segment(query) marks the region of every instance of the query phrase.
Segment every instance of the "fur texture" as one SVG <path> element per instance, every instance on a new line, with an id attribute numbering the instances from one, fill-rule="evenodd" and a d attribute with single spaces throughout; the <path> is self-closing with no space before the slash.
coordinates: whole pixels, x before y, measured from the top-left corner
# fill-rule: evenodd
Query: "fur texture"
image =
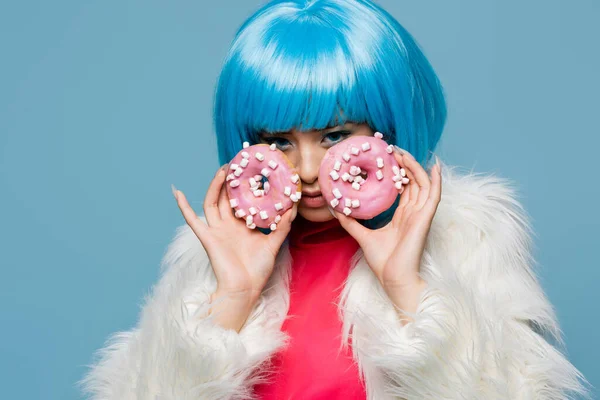
<path id="1" fill-rule="evenodd" d="M 573 398 L 577 394 L 589 396 L 588 384 L 579 372 L 547 338 L 564 345 L 554 311 L 537 280 L 530 253 L 531 231 L 526 215 L 507 180 L 490 175 L 460 174 L 452 167 L 444 166 L 442 198 L 432 224 L 421 265 L 421 275 L 428 283 L 412 321 L 404 324 L 359 251 L 353 259 L 353 266 L 340 297 L 339 310 L 343 325 L 341 346 L 352 344 L 353 353 L 366 382 L 368 400 L 397 399 L 534 399 L 553 400 Z M 280 330 L 289 306 L 290 259 L 286 244 L 282 247 L 274 271 L 258 303 L 240 333 L 220 328 L 207 316 L 210 295 L 216 288 L 216 280 L 204 249 L 189 227 L 185 225 L 180 227 L 163 260 L 163 275 L 146 301 L 136 328 L 111 337 L 80 384 L 92 400 L 132 400 L 245 399 L 252 398 L 252 386 L 269 372 L 269 356 L 287 344 L 288 337 Z"/>

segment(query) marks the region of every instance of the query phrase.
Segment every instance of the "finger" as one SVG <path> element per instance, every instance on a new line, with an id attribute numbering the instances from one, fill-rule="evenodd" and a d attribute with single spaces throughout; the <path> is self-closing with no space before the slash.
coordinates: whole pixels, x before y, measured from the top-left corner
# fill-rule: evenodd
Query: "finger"
<path id="1" fill-rule="evenodd" d="M 270 246 L 275 249 L 279 248 L 287 236 L 291 229 L 292 222 L 296 218 L 298 206 L 298 203 L 294 203 L 293 207 L 286 211 L 282 216 L 281 221 L 277 225 L 277 229 L 271 232 L 267 237 Z"/>
<path id="2" fill-rule="evenodd" d="M 417 201 L 417 205 L 422 205 L 429 196 L 429 194 L 431 183 L 428 173 L 425 170 L 412 156 L 407 156 L 405 162 L 406 165 L 413 174 L 419 187 L 419 193 Z"/>
<path id="3" fill-rule="evenodd" d="M 442 178 L 441 175 L 441 165 L 438 157 L 436 155 L 436 164 L 432 168 L 432 175 L 431 179 L 432 183 L 430 193 L 427 202 L 431 204 L 432 206 L 437 207 L 441 199 Z"/>
<path id="4" fill-rule="evenodd" d="M 411 185 L 409 184 L 404 186 L 403 187 L 403 191 L 401 195 L 400 196 L 400 200 L 398 208 L 403 208 L 409 203 L 410 197 Z"/>
<path id="5" fill-rule="evenodd" d="M 406 204 L 415 204 L 417 201 L 419 195 L 420 189 L 413 172 L 406 163 L 410 159 L 414 159 L 411 154 L 405 151 L 404 153 L 400 153 L 396 152 L 395 155 L 396 160 L 402 169 L 404 169 L 406 176 L 409 180 L 408 184 L 404 184 L 405 190 L 410 187 L 411 189 L 405 197 Z"/>
<path id="6" fill-rule="evenodd" d="M 349 217 L 344 214 L 334 210 L 335 215 L 344 229 L 358 242 L 362 248 L 364 242 L 368 235 L 371 230 L 361 225 L 356 219 Z"/>
<path id="7" fill-rule="evenodd" d="M 179 190 L 175 190 L 174 194 L 177 200 L 178 205 L 184 218 L 186 222 L 194 232 L 201 241 L 207 231 L 208 227 L 197 215 L 189 204 L 184 194 Z"/>
<path id="8" fill-rule="evenodd" d="M 227 192 L 226 185 L 222 185 L 220 190 L 218 202 L 218 206 L 219 210 L 220 218 L 225 221 L 231 221 L 236 219 L 232 210 L 231 204 L 230 204 Z"/>
<path id="9" fill-rule="evenodd" d="M 207 191 L 203 207 L 205 216 L 209 226 L 216 224 L 221 220 L 218 204 L 220 190 L 224 183 L 226 174 L 224 169 L 220 168 L 211 182 Z"/>

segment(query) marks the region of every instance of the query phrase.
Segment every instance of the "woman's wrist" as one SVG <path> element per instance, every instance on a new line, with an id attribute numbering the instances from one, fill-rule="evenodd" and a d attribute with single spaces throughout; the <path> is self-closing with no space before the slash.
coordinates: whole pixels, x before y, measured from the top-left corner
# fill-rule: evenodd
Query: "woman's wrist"
<path id="1" fill-rule="evenodd" d="M 211 296 L 211 302 L 212 306 L 208 315 L 214 315 L 214 320 L 217 324 L 226 329 L 232 329 L 239 333 L 246 321 L 258 299 L 258 297 L 249 292 L 228 292 L 217 289 Z"/>
<path id="2" fill-rule="evenodd" d="M 384 285 L 385 291 L 392 302 L 399 310 L 398 313 L 404 324 L 412 321 L 412 318 L 404 313 L 403 311 L 413 314 L 416 313 L 422 292 L 426 288 L 427 284 L 424 280 L 419 277 L 413 282 L 400 285 Z"/>

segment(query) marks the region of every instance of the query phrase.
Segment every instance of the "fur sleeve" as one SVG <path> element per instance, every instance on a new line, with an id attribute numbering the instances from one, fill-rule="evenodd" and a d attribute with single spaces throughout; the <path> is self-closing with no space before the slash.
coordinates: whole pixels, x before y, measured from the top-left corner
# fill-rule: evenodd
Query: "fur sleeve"
<path id="1" fill-rule="evenodd" d="M 352 338 L 353 351 L 366 380 L 369 399 L 543 399 L 554 400 L 571 398 L 576 394 L 589 395 L 584 377 L 549 340 L 564 345 L 553 309 L 536 278 L 530 253 L 531 233 L 529 222 L 508 181 L 494 176 L 460 175 L 446 165 L 444 169 L 442 198 L 434 219 L 421 264 L 421 275 L 428 284 L 422 295 L 413 321 L 402 325 L 394 307 L 360 254 L 356 256 L 356 264 L 342 293 L 340 308 L 344 321 L 344 344 Z"/>
<path id="2" fill-rule="evenodd" d="M 146 300 L 137 326 L 130 331 L 114 334 L 97 355 L 97 359 L 80 384 L 92 399 L 131 400 L 162 399 L 166 400 L 229 399 L 249 398 L 253 386 L 267 369 L 260 368 L 270 355 L 286 342 L 287 338 L 280 328 L 286 313 L 287 296 L 283 286 L 278 284 L 284 278 L 287 247 L 282 248 L 276 268 L 259 301 L 239 334 L 233 330 L 227 330 L 213 323 L 211 316 L 207 317 L 210 306 L 210 296 L 216 289 L 216 279 L 204 249 L 188 225 L 177 228 L 176 236 L 168 248 L 162 262 L 162 277 Z"/>

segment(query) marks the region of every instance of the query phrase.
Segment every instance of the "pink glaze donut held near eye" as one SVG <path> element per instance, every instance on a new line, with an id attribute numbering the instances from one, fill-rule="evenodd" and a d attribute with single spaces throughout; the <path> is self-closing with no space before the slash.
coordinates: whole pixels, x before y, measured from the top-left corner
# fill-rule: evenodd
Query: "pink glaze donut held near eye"
<path id="1" fill-rule="evenodd" d="M 374 136 L 354 136 L 342 141 L 329 149 L 321 162 L 318 180 L 322 194 L 333 209 L 356 219 L 371 219 L 391 207 L 399 194 L 403 192 L 404 186 L 409 180 L 406 176 L 406 171 L 400 167 L 393 155 L 393 146 L 387 144 L 383 139 L 383 135 L 377 131 Z"/>
<path id="2" fill-rule="evenodd" d="M 294 202 L 298 202 L 301 196 L 301 184 L 299 176 L 294 167 L 285 154 L 276 148 L 275 144 L 268 145 L 260 144 L 249 146 L 248 142 L 244 142 L 243 148 L 229 163 L 226 180 L 226 188 L 230 204 L 235 211 L 235 217 L 246 220 L 246 226 L 251 229 L 260 228 L 269 228 L 274 231 L 283 214 L 292 207 Z"/>

